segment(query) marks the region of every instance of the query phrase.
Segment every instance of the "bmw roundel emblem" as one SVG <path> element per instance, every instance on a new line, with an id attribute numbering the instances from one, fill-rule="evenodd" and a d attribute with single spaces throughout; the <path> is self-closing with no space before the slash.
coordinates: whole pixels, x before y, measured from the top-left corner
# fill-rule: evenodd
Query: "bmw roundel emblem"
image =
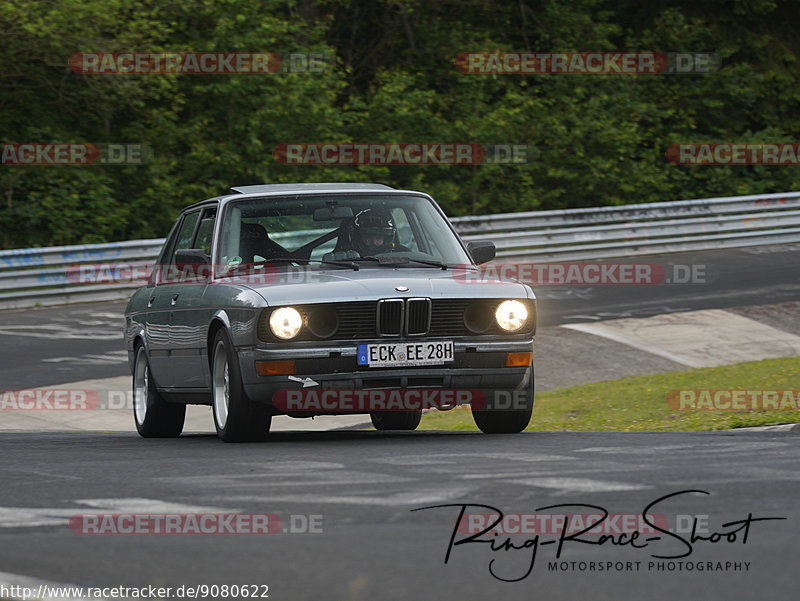
<path id="1" fill-rule="evenodd" d="M 395 290 L 399 292 L 405 292 L 409 291 L 409 288 L 405 286 L 399 286 L 395 287 Z"/>

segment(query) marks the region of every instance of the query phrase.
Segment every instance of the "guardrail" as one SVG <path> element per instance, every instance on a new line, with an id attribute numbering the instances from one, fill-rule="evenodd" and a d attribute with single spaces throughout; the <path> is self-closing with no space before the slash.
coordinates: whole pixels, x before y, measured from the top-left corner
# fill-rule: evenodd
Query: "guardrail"
<path id="1" fill-rule="evenodd" d="M 464 240 L 491 239 L 496 243 L 498 260 L 505 262 L 582 260 L 783 243 L 800 242 L 800 191 L 788 193 L 742 196 L 618 206 L 458 217 L 450 220 Z M 131 290 L 142 284 L 163 243 L 164 239 L 147 239 L 104 244 L 68 246 L 0 251 L 0 309 L 127 298 Z M 130 282 L 104 282 L 103 272 L 91 269 L 95 282 L 87 284 L 80 274 L 80 265 L 108 265 L 108 274 L 123 265 L 132 275 Z"/>
<path id="2" fill-rule="evenodd" d="M 717 198 L 621 206 L 461 217 L 451 220 L 464 240 L 493 239 L 498 249 L 497 258 L 508 261 L 533 260 L 540 261 L 577 260 L 724 248 L 800 241 L 800 192 Z"/>

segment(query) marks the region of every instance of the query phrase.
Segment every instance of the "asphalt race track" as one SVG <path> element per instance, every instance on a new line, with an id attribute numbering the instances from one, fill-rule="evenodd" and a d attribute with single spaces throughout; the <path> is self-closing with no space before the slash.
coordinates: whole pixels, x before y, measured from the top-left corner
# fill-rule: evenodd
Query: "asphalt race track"
<path id="1" fill-rule="evenodd" d="M 0 564 L 4 571 L 83 585 L 170 586 L 210 584 L 268 584 L 269 598 L 290 600 L 525 599 L 706 599 L 796 599 L 797 573 L 786 569 L 800 562 L 797 451 L 797 432 L 621 434 L 534 433 L 512 436 L 426 432 L 403 434 L 340 431 L 309 434 L 278 434 L 265 444 L 224 445 L 211 436 L 192 436 L 170 441 L 140 440 L 133 434 L 7 434 L 0 438 L 4 508 L 0 510 Z M 489 575 L 490 560 L 497 575 L 510 579 L 522 577 L 530 563 L 530 550 L 492 553 L 485 544 L 455 546 L 448 565 L 443 562 L 459 508 L 410 511 L 416 508 L 444 504 L 484 504 L 509 513 L 526 513 L 554 504 L 593 504 L 614 513 L 641 513 L 651 501 L 690 488 L 709 492 L 677 496 L 650 511 L 667 515 L 698 515 L 708 527 L 706 534 L 735 530 L 721 525 L 748 518 L 783 517 L 788 520 L 752 522 L 745 544 L 740 530 L 736 542 L 696 542 L 691 554 L 659 572 L 654 555 L 682 555 L 688 546 L 667 535 L 643 549 L 566 542 L 559 562 L 640 562 L 638 571 L 602 572 L 548 571 L 548 564 L 555 560 L 555 536 L 543 535 L 533 572 L 521 582 L 502 582 Z M 277 513 L 284 528 L 305 523 L 297 515 L 310 516 L 323 532 L 256 535 L 83 535 L 69 530 L 69 515 L 95 511 L 131 511 L 167 506 L 173 511 Z M 727 572 L 677 572 L 679 561 L 701 563 L 731 562 Z M 511 536 L 518 547 L 532 535 Z"/>

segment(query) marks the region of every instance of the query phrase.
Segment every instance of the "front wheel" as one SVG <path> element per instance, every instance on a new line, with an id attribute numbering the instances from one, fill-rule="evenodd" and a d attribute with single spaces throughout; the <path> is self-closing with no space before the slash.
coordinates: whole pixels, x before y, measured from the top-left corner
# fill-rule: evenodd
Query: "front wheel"
<path id="1" fill-rule="evenodd" d="M 422 410 L 405 410 L 407 411 L 373 412 L 370 414 L 373 425 L 378 431 L 395 430 L 414 431 L 421 421 Z"/>
<path id="2" fill-rule="evenodd" d="M 480 430 L 488 434 L 499 434 L 518 433 L 525 429 L 531 421 L 534 399 L 534 372 L 533 365 L 531 365 L 529 387 L 524 391 L 512 391 L 510 403 L 507 399 L 497 398 L 501 396 L 495 392 L 495 397 L 488 402 L 487 406 L 472 410 L 473 419 Z"/>
<path id="3" fill-rule="evenodd" d="M 184 427 L 186 407 L 184 404 L 170 403 L 164 400 L 158 392 L 150 372 L 144 346 L 140 344 L 136 347 L 133 374 L 133 405 L 135 422 L 138 433 L 145 438 L 157 438 L 176 437 L 180 435 Z"/>
<path id="4" fill-rule="evenodd" d="M 258 441 L 266 439 L 271 425 L 271 417 L 267 406 L 249 399 L 244 391 L 238 359 L 234 348 L 225 330 L 221 329 L 217 332 L 212 349 L 211 367 L 214 422 L 218 437 L 225 442 L 237 442 Z"/>

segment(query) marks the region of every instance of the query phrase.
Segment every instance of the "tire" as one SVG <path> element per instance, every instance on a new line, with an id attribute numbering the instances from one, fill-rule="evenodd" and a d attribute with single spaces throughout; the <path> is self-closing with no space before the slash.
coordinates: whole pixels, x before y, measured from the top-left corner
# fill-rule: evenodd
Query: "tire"
<path id="1" fill-rule="evenodd" d="M 414 431 L 420 423 L 422 412 L 421 410 L 408 410 L 406 411 L 393 411 L 373 412 L 370 414 L 372 423 L 376 430 L 382 431 L 395 430 Z"/>
<path id="2" fill-rule="evenodd" d="M 133 373 L 133 401 L 134 419 L 138 433 L 145 438 L 166 438 L 179 436 L 183 430 L 185 419 L 186 405 L 179 403 L 170 403 L 164 400 L 158 392 L 153 379 L 150 374 L 149 365 L 143 343 L 136 346 Z"/>
<path id="3" fill-rule="evenodd" d="M 519 433 L 527 427 L 531 420 L 534 401 L 534 368 L 531 364 L 530 379 L 527 394 L 522 407 L 513 409 L 484 407 L 480 409 L 472 409 L 473 418 L 477 426 L 485 434 L 504 434 Z"/>
<path id="4" fill-rule="evenodd" d="M 226 442 L 246 442 L 261 441 L 267 438 L 271 424 L 271 417 L 268 406 L 249 399 L 244 391 L 238 359 L 226 330 L 220 329 L 216 334 L 212 347 L 211 361 L 212 395 L 212 410 L 216 431 L 219 438 Z"/>

